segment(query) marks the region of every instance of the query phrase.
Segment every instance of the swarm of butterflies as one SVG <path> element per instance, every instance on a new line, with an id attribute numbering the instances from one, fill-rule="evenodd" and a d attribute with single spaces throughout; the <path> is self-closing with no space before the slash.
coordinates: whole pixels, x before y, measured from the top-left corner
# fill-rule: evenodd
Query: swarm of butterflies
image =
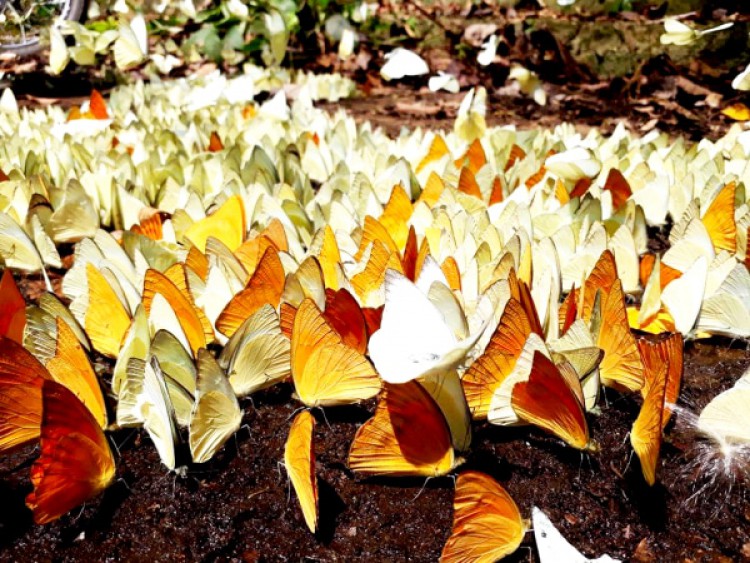
<path id="1" fill-rule="evenodd" d="M 374 415 L 359 428 L 349 449 L 348 466 L 355 475 L 434 477 L 457 473 L 453 531 L 441 555 L 444 561 L 494 560 L 516 551 L 529 525 L 507 491 L 489 476 L 460 468 L 478 420 L 501 426 L 533 426 L 592 456 L 599 447 L 589 427 L 603 385 L 642 397 L 642 406 L 629 435 L 646 483 L 657 481 L 660 446 L 681 388 L 684 340 L 721 336 L 750 338 L 750 209 L 746 192 L 750 133 L 737 127 L 720 141 L 691 144 L 655 132 L 639 139 L 620 126 L 607 138 L 592 130 L 585 137 L 570 126 L 531 131 L 486 127 L 486 91 L 470 90 L 462 103 L 452 132 L 405 130 L 394 139 L 339 112 L 332 116 L 314 107 L 313 100 L 341 90 L 336 77 L 309 77 L 258 102 L 254 93 L 269 90 L 267 74 L 228 79 L 217 74 L 186 80 L 118 88 L 106 100 L 96 91 L 81 108 L 19 109 L 8 90 L 0 99 L 0 127 L 7 137 L 0 149 L 0 254 L 6 265 L 0 290 L 0 453 L 37 442 L 27 503 L 37 523 L 48 523 L 103 492 L 116 478 L 116 462 L 104 433 L 113 428 L 143 427 L 167 469 L 178 467 L 177 445 L 186 434 L 193 463 L 205 463 L 218 453 L 243 422 L 239 399 L 288 381 L 301 409 L 291 424 L 283 459 L 308 528 L 315 533 L 319 515 L 312 411 L 375 400 Z M 750 380 L 747 376 L 708 405 L 698 420 L 701 432 L 720 447 L 750 447 Z M 40 273 L 48 287 L 35 304 L 27 306 L 10 272 L 15 270 Z M 73 242 L 75 254 L 56 295 L 46 272 L 63 266 L 58 249 Z M 667 251 L 650 252 L 648 229 L 657 230 L 672 221 Z M 94 353 L 113 360 L 111 382 L 98 377 L 90 362 Z M 551 522 L 535 508 L 535 528 L 550 531 Z"/>

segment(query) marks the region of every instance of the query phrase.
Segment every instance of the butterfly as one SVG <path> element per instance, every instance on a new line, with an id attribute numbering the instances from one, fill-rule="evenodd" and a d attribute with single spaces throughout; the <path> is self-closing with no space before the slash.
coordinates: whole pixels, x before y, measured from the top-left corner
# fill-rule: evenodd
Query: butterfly
<path id="1" fill-rule="evenodd" d="M 119 70 L 128 70 L 138 65 L 145 60 L 148 54 L 148 37 L 145 20 L 142 15 L 136 15 L 129 23 L 124 21 L 120 22 L 118 29 L 119 36 L 115 41 L 112 48 L 116 65 Z"/>
<path id="2" fill-rule="evenodd" d="M 527 380 L 518 382 L 513 386 L 511 402 L 513 409 L 520 419 L 527 421 L 555 435 L 576 449 L 585 450 L 595 450 L 597 446 L 590 440 L 588 426 L 585 416 L 585 401 L 578 375 L 569 363 L 564 363 L 557 366 L 541 352 L 535 351 L 531 371 Z"/>
<path id="3" fill-rule="evenodd" d="M 284 455 L 284 464 L 300 503 L 304 519 L 311 532 L 316 533 L 318 522 L 318 486 L 315 471 L 315 454 L 313 440 L 313 434 L 315 427 L 315 421 L 313 415 L 307 410 L 302 410 L 293 420 L 285 446 Z"/>
<path id="4" fill-rule="evenodd" d="M 19 343 L 23 343 L 23 339 L 26 322 L 25 301 L 9 269 L 5 269 L 0 280 L 0 336 L 7 337 Z"/>
<path id="5" fill-rule="evenodd" d="M 297 396 L 308 407 L 340 405 L 366 400 L 377 395 L 381 388 L 381 381 L 377 373 L 365 356 L 346 344 L 326 320 L 312 299 L 306 297 L 298 309 L 294 319 L 291 342 L 291 370 Z"/>
<path id="6" fill-rule="evenodd" d="M 454 503 L 454 512 L 452 532 L 443 549 L 440 560 L 443 563 L 491 562 L 499 560 L 515 552 L 520 545 L 528 528 L 528 522 L 523 519 L 515 502 L 505 489 L 488 475 L 477 471 L 464 471 L 457 477 Z"/>
<path id="7" fill-rule="evenodd" d="M 462 383 L 468 404 L 473 417 L 478 420 L 487 418 L 492 398 L 496 389 L 513 370 L 529 335 L 537 328 L 528 317 L 527 311 L 518 300 L 511 298 L 507 302 L 499 323 L 482 355 L 473 362 L 462 378 Z"/>
<path id="8" fill-rule="evenodd" d="M 208 216 L 192 224 L 184 233 L 184 238 L 201 251 L 205 253 L 207 238 L 213 237 L 219 240 L 232 252 L 242 244 L 246 233 L 246 218 L 244 205 L 241 197 L 237 195 L 232 195 L 221 206 Z"/>
<path id="9" fill-rule="evenodd" d="M 485 119 L 487 108 L 486 101 L 487 95 L 486 88 L 480 87 L 470 90 L 463 99 L 459 107 L 454 125 L 454 132 L 458 138 L 469 143 L 484 136 L 486 129 L 486 123 Z"/>
<path id="10" fill-rule="evenodd" d="M 199 349 L 197 357 L 197 370 L 195 403 L 191 413 L 189 426 L 190 430 L 189 443 L 193 461 L 197 463 L 204 463 L 212 458 L 223 445 L 240 427 L 242 415 L 236 396 L 223 371 L 211 354 L 205 349 Z"/>
<path id="11" fill-rule="evenodd" d="M 647 483 L 653 485 L 656 479 L 656 472 L 662 440 L 663 431 L 667 424 L 671 415 L 671 405 L 676 403 L 682 378 L 683 364 L 683 337 L 679 334 L 665 335 L 655 341 L 643 338 L 638 341 L 639 349 L 644 365 L 645 384 L 642 390 L 643 402 L 639 415 L 633 425 L 630 436 L 631 444 L 640 461 L 642 472 Z"/>
<path id="12" fill-rule="evenodd" d="M 592 324 L 592 331 L 596 344 L 604 353 L 599 369 L 602 382 L 606 385 L 635 390 L 639 390 L 643 385 L 643 369 L 635 338 L 630 331 L 622 286 L 617 274 L 617 269 L 613 253 L 606 249 L 602 254 L 583 285 L 583 289 L 571 292 L 565 299 L 579 299 L 578 317 Z M 564 303 L 561 309 L 561 313 L 567 312 L 568 303 Z"/>
<path id="13" fill-rule="evenodd" d="M 540 563 L 621 563 L 607 555 L 592 559 L 586 558 L 566 540 L 542 510 L 535 506 L 532 509 L 532 524 Z"/>
<path id="14" fill-rule="evenodd" d="M 178 267 L 174 270 L 170 269 L 164 274 L 154 269 L 148 269 L 145 274 L 143 285 L 143 306 L 148 316 L 158 321 L 166 309 L 171 309 L 176 317 L 181 331 L 173 328 L 172 332 L 177 336 L 182 331 L 193 354 L 197 354 L 198 349 L 206 347 L 207 343 L 212 342 L 214 338 L 213 328 L 201 309 L 197 308 L 187 287 L 187 281 L 184 274 L 184 269 Z M 156 295 L 163 297 L 164 302 L 158 315 L 152 315 L 151 311 Z"/>
<path id="15" fill-rule="evenodd" d="M 230 338 L 235 333 L 244 321 L 264 305 L 269 304 L 274 308 L 278 307 L 284 290 L 285 282 L 284 269 L 280 260 L 278 252 L 275 248 L 268 248 L 264 253 L 245 288 L 232 298 L 216 320 L 216 329 Z"/>
<path id="16" fill-rule="evenodd" d="M 41 363 L 18 343 L 4 336 L 0 336 L 0 408 L 0 452 L 13 450 L 38 439 L 40 432 L 41 414 L 41 389 L 44 381 L 52 378 Z"/>
<path id="17" fill-rule="evenodd" d="M 420 476 L 431 477 L 444 475 L 452 471 L 459 462 L 453 450 L 450 430 L 440 408 L 428 392 L 416 380 L 398 385 L 385 384 L 385 390 L 378 403 L 374 416 L 358 429 L 349 451 L 348 463 L 351 471 L 367 475 Z M 425 441 L 424 436 L 431 436 Z"/>
<path id="18" fill-rule="evenodd" d="M 750 443 L 750 411 L 747 407 L 750 402 L 750 370 L 748 370 L 732 387 L 713 398 L 700 413 L 698 421 L 698 430 L 703 434 L 717 443 L 721 448 L 726 450 L 734 446 L 747 447 Z"/>
<path id="19" fill-rule="evenodd" d="M 65 387 L 53 381 L 45 380 L 41 387 L 42 414 L 41 418 L 40 455 L 35 461 L 31 470 L 31 479 L 34 489 L 26 498 L 26 504 L 32 510 L 36 524 L 48 523 L 104 491 L 114 480 L 116 468 L 110 448 L 99 424 L 88 409 Z"/>
<path id="20" fill-rule="evenodd" d="M 242 397 L 286 379 L 291 375 L 291 353 L 290 340 L 282 332 L 278 315 L 273 307 L 267 303 L 250 316 L 233 335 L 219 356 L 219 363 L 227 370 L 228 380 L 237 396 Z"/>
<path id="21" fill-rule="evenodd" d="M 430 71 L 427 63 L 418 55 L 412 51 L 399 47 L 390 52 L 385 55 L 386 62 L 382 67 L 380 73 L 383 78 L 388 81 L 396 79 L 400 79 L 406 76 L 417 76 L 426 74 Z"/>
<path id="22" fill-rule="evenodd" d="M 395 270 L 387 270 L 385 279 L 386 301 L 379 330 L 372 334 L 369 343 L 369 355 L 382 378 L 390 383 L 401 383 L 421 377 L 425 377 L 454 369 L 463 362 L 467 354 L 479 339 L 487 325 L 489 318 L 472 334 L 458 338 L 453 327 L 446 322 L 445 310 L 433 303 L 427 293 L 433 286 L 432 280 L 447 287 L 439 278 L 445 279 L 441 271 L 439 277 L 425 272 L 429 270 L 440 272 L 436 263 L 433 267 L 422 269 L 417 285 Z M 449 298 L 445 303 L 446 308 L 450 302 Z"/>

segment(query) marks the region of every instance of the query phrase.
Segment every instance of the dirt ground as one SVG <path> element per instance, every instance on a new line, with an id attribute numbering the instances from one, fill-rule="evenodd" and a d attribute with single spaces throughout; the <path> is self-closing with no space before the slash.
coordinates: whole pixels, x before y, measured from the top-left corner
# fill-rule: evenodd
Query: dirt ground
<path id="1" fill-rule="evenodd" d="M 347 452 L 357 427 L 373 413 L 374 404 L 316 411 L 315 445 L 320 492 L 321 531 L 310 535 L 281 463 L 284 444 L 294 412 L 299 408 L 288 386 L 282 385 L 242 402 L 245 413 L 242 429 L 211 462 L 169 474 L 144 431 L 124 430 L 110 435 L 117 450 L 118 481 L 99 498 L 48 526 L 34 526 L 23 499 L 31 489 L 28 473 L 36 452 L 33 447 L 0 459 L 0 561 L 381 561 L 436 561 L 451 529 L 454 479 L 360 479 L 347 470 Z M 462 468 L 487 472 L 504 485 L 528 518 L 534 505 L 543 509 L 568 540 L 590 558 L 607 553 L 616 558 L 646 562 L 699 561 L 750 561 L 750 501 L 745 484 L 711 473 L 699 462 L 710 449 L 691 429 L 688 414 L 679 415 L 668 427 L 656 487 L 646 487 L 627 435 L 638 413 L 641 399 L 608 391 L 599 414 L 589 416 L 592 434 L 602 447 L 600 453 L 585 457 L 542 432 L 528 428 L 510 429 L 477 424 L 472 447 Z M 715 107 L 706 106 L 701 86 L 656 68 L 643 91 L 624 78 L 589 84 L 545 83 L 550 103 L 543 108 L 519 94 L 491 88 L 487 120 L 490 125 L 516 124 L 519 128 L 551 127 L 565 121 L 610 132 L 621 119 L 635 132 L 644 133 L 654 128 L 695 140 L 720 137 L 732 123 Z M 332 111 L 344 108 L 360 121 L 369 120 L 396 136 L 403 126 L 450 129 L 462 95 L 432 94 L 419 82 L 393 88 L 378 82 L 366 95 L 323 106 Z M 686 344 L 685 377 L 679 404 L 688 413 L 696 413 L 716 395 L 731 386 L 750 364 L 750 353 L 745 342 L 716 341 Z M 32 107 L 54 102 L 67 106 L 81 101 L 90 91 L 91 82 L 51 86 L 46 77 L 30 76 L 13 87 L 22 104 Z M 531 531 L 510 561 L 538 561 Z M 39 284 L 33 280 L 21 283 L 29 299 L 38 298 Z M 97 366 L 107 388 L 112 364 L 98 359 Z M 469 82 L 481 83 L 483 76 L 470 73 Z M 60 92 L 81 97 L 52 99 Z M 186 444 L 180 446 L 183 459 L 189 458 Z M 52 280 L 59 289 L 59 275 Z"/>
<path id="2" fill-rule="evenodd" d="M 35 454 L 33 446 L 0 460 L 0 561 L 313 561 L 436 561 L 451 529 L 453 479 L 360 479 L 347 470 L 347 451 L 357 427 L 371 415 L 375 403 L 316 412 L 315 445 L 320 492 L 321 531 L 316 535 L 309 534 L 281 463 L 290 421 L 300 405 L 292 399 L 289 385 L 281 385 L 244 401 L 244 426 L 211 463 L 187 466 L 176 474 L 167 472 L 145 431 L 123 430 L 110 435 L 117 449 L 118 481 L 97 500 L 47 526 L 34 526 L 23 499 L 30 490 L 29 469 Z M 705 471 L 696 458 L 707 451 L 706 443 L 693 435 L 687 414 L 680 415 L 667 429 L 657 486 L 645 486 L 627 434 L 638 413 L 640 399 L 607 391 L 599 415 L 589 416 L 593 437 L 601 444 L 601 452 L 585 457 L 544 433 L 530 428 L 510 429 L 477 424 L 473 444 L 463 468 L 488 472 L 506 487 L 527 518 L 533 505 L 542 508 L 572 544 L 590 557 L 606 553 L 626 561 L 750 561 L 750 500 L 741 483 L 731 484 L 729 479 Z M 744 343 L 724 341 L 687 344 L 684 383 L 678 405 L 695 414 L 716 394 L 729 387 L 750 364 L 750 352 Z M 510 561 L 538 561 L 531 531 Z M 96 364 L 107 388 L 111 364 L 99 359 Z M 40 284 L 21 280 L 24 290 L 32 297 Z M 183 443 L 183 460 L 189 457 Z"/>

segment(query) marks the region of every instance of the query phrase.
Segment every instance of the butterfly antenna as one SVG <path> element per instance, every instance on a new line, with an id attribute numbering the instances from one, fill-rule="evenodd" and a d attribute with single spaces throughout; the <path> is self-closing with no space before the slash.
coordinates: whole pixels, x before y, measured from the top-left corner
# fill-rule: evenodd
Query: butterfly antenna
<path id="1" fill-rule="evenodd" d="M 291 420 L 300 412 L 306 408 L 305 406 L 301 406 L 290 413 L 290 414 L 287 418 L 287 422 Z M 324 418 L 325 418 L 325 414 L 323 413 Z M 320 409 L 321 411 L 322 413 L 322 409 Z"/>
<path id="2" fill-rule="evenodd" d="M 110 434 L 110 438 L 113 442 L 113 444 L 117 452 L 119 453 L 121 448 L 133 437 L 137 430 L 136 429 L 132 429 L 130 433 L 126 436 L 125 437 L 119 445 L 114 444 L 114 439 L 113 439 Z"/>
<path id="3" fill-rule="evenodd" d="M 115 441 L 111 435 L 109 435 L 108 438 L 109 441 L 116 453 L 117 459 L 121 458 L 121 453 L 119 448 Z"/>
<path id="4" fill-rule="evenodd" d="M 85 502 L 81 507 L 78 513 L 72 520 L 75 524 L 81 517 L 86 507 L 86 506 Z"/>
<path id="5" fill-rule="evenodd" d="M 433 477 L 429 476 L 425 480 L 421 487 L 415 496 L 413 497 L 412 502 L 416 501 L 417 498 L 419 498 L 425 489 L 428 483 L 432 478 Z"/>
<path id="6" fill-rule="evenodd" d="M 130 493 L 134 492 L 132 490 L 125 479 L 123 477 L 119 477 L 116 481 L 116 483 L 122 483 L 125 487 Z"/>
<path id="7" fill-rule="evenodd" d="M 630 437 L 631 433 L 632 432 L 628 431 L 625 436 L 621 444 L 624 445 Z"/>
<path id="8" fill-rule="evenodd" d="M 623 471 L 622 472 L 623 476 L 628 470 L 630 465 L 633 458 L 634 453 L 635 452 L 631 451 L 628 457 L 628 460 L 626 465 Z"/>
<path id="9" fill-rule="evenodd" d="M 332 428 L 326 416 L 326 414 L 323 408 L 321 407 L 317 407 L 321 413 L 326 424 L 329 430 L 332 430 Z"/>

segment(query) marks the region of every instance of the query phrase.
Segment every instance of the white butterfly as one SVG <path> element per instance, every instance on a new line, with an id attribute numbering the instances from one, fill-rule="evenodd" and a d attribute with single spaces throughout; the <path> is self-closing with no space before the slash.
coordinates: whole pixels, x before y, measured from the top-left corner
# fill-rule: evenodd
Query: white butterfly
<path id="1" fill-rule="evenodd" d="M 453 297 L 451 292 L 440 291 L 436 293 L 429 291 L 433 284 L 447 286 L 439 266 L 428 258 L 416 284 L 397 271 L 387 270 L 385 280 L 385 304 L 380 329 L 373 334 L 369 343 L 370 356 L 381 377 L 389 383 L 403 383 L 418 378 L 446 372 L 459 366 L 486 328 L 486 320 L 480 328 L 470 335 L 461 335 L 461 328 L 451 326 L 450 321 L 457 315 L 449 315 L 449 297 Z M 433 274 L 435 268 L 439 274 Z M 427 264 L 434 263 L 434 267 Z"/>
<path id="2" fill-rule="evenodd" d="M 426 74 L 430 71 L 426 62 L 418 55 L 412 51 L 402 48 L 397 48 L 385 55 L 386 62 L 381 69 L 380 73 L 383 78 L 388 81 L 396 79 L 400 79 L 406 76 L 418 76 Z"/>
<path id="3" fill-rule="evenodd" d="M 594 559 L 589 559 L 583 555 L 565 539 L 542 510 L 537 507 L 533 507 L 532 512 L 533 529 L 539 555 L 540 563 L 619 563 L 619 560 L 614 559 L 607 554 Z"/>
<path id="4" fill-rule="evenodd" d="M 137 15 L 129 23 L 122 21 L 118 27 L 119 35 L 113 46 L 113 52 L 117 68 L 121 70 L 126 70 L 135 67 L 141 63 L 146 59 L 148 52 L 148 37 L 145 20 L 142 15 Z"/>

